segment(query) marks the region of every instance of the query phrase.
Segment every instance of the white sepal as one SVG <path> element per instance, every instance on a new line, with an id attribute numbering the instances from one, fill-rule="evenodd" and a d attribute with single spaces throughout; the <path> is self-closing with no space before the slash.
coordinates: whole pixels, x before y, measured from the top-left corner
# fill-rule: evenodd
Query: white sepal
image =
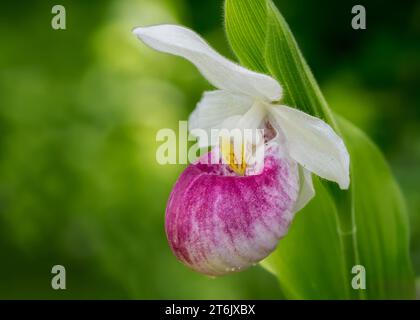
<path id="1" fill-rule="evenodd" d="M 249 70 L 223 57 L 212 48 L 198 35 L 190 29 L 180 26 L 167 24 L 147 27 L 139 27 L 134 29 L 133 32 L 136 36 L 149 46 L 159 51 L 183 57 L 194 64 L 208 81 L 216 87 L 222 89 L 235 93 L 241 93 L 250 96 L 262 99 L 268 102 L 281 100 L 282 94 L 282 89 L 279 83 L 270 76 Z"/>

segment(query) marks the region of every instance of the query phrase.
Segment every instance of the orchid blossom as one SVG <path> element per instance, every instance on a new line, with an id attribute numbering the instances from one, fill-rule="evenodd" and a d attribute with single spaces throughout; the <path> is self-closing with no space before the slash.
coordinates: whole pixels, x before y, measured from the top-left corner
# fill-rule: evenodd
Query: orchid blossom
<path id="1" fill-rule="evenodd" d="M 180 176 L 171 194 L 167 205 L 165 227 L 170 246 L 179 260 L 194 270 L 209 275 L 221 275 L 246 268 L 264 259 L 275 249 L 280 239 L 285 236 L 295 213 L 304 207 L 314 195 L 311 173 L 328 180 L 337 182 L 341 189 L 349 188 L 349 156 L 343 141 L 327 123 L 296 109 L 281 104 L 283 93 L 282 86 L 270 76 L 249 70 L 221 56 L 193 31 L 174 24 L 135 28 L 133 32 L 142 41 L 155 50 L 183 57 L 193 63 L 207 80 L 219 90 L 206 92 L 189 118 L 189 130 L 198 129 L 210 130 L 214 128 L 264 129 L 270 133 L 264 136 L 263 143 L 265 150 L 263 167 L 256 173 L 249 174 L 246 169 L 237 171 L 231 164 L 208 164 L 207 158 L 213 151 L 188 167 Z M 213 142 L 199 141 L 202 146 Z M 255 140 L 243 143 L 256 144 Z M 236 148 L 233 153 L 238 157 Z"/>

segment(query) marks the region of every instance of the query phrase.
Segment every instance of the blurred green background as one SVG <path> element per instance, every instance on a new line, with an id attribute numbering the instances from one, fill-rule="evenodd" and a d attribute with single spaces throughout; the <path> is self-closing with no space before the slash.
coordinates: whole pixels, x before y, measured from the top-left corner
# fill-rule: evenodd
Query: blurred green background
<path id="1" fill-rule="evenodd" d="M 275 278 L 258 266 L 238 274 L 215 279 L 193 273 L 176 261 L 167 244 L 163 226 L 165 206 L 170 190 L 184 166 L 160 166 L 155 162 L 156 132 L 162 128 L 177 128 L 179 120 L 185 120 L 204 90 L 211 88 L 190 63 L 178 58 L 157 53 L 145 47 L 130 33 L 133 26 L 164 23 L 177 23 L 189 26 L 201 34 L 221 53 L 233 58 L 223 33 L 223 0 L 150 0 L 62 1 L 2 2 L 0 15 L 0 298 L 136 298 L 157 299 L 192 298 L 237 299 L 279 298 L 282 294 Z M 416 275 L 420 272 L 420 2 L 408 0 L 397 4 L 390 1 L 281 0 L 276 2 L 289 23 L 332 108 L 358 125 L 381 147 L 406 196 L 411 222 L 411 252 Z M 56 264 L 65 265 L 67 273 L 67 291 L 51 290 L 51 267 Z M 351 7 L 363 3 L 367 12 L 367 30 L 357 32 L 351 28 Z M 53 30 L 51 9 L 54 4 L 64 4 L 67 14 L 67 30 Z"/>

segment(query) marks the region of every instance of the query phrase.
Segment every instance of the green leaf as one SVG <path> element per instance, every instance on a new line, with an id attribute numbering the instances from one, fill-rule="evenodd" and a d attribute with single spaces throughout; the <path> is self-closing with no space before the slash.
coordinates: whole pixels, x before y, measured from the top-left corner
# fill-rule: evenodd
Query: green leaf
<path id="1" fill-rule="evenodd" d="M 271 74 L 283 85 L 285 93 L 283 103 L 324 119 L 344 138 L 351 157 L 351 190 L 342 192 L 334 184 L 315 179 L 316 197 L 305 209 L 298 213 L 289 233 L 280 243 L 277 250 L 262 264 L 277 275 L 287 298 L 368 298 L 414 298 L 414 280 L 408 253 L 408 223 L 403 198 L 382 155 L 370 140 L 350 123 L 335 116 L 331 111 L 286 22 L 270 0 L 226 0 L 226 31 L 231 46 L 242 63 L 249 68 Z M 354 290 L 350 283 L 354 276 L 351 272 L 354 265 L 364 265 L 366 272 L 366 290 Z"/>
<path id="2" fill-rule="evenodd" d="M 281 240 L 276 251 L 261 264 L 278 277 L 285 296 L 290 299 L 345 299 L 350 297 L 347 288 L 344 260 L 334 212 L 336 210 L 334 203 L 325 187 L 314 176 L 314 184 L 317 194 L 315 198 L 301 211 L 297 213 L 287 236 Z"/>
<path id="3" fill-rule="evenodd" d="M 288 25 L 277 9 L 271 1 L 267 1 L 268 5 L 267 16 L 267 30 L 265 48 L 265 61 L 271 74 L 278 79 L 280 83 L 284 85 L 285 95 L 283 102 L 287 105 L 298 108 L 303 111 L 310 114 L 324 119 L 332 125 L 334 125 L 333 117 L 311 71 L 306 62 L 292 34 Z"/>
<path id="4" fill-rule="evenodd" d="M 367 279 L 366 297 L 377 299 L 405 299 L 414 298 L 415 290 L 413 273 L 409 253 L 409 224 L 404 199 L 387 163 L 380 151 L 364 133 L 349 122 L 337 116 L 339 126 L 342 130 L 352 161 L 353 206 L 356 230 L 355 235 L 355 242 L 359 263 L 366 267 Z"/>
<path id="5" fill-rule="evenodd" d="M 267 16 L 266 11 L 266 0 L 257 0 L 253 1 L 225 1 L 225 14 L 226 18 L 225 23 L 226 31 L 230 45 L 243 66 L 245 66 L 256 71 L 267 73 L 269 72 L 264 62 Z M 244 24 L 245 28 L 239 28 L 236 26 Z"/>
<path id="6" fill-rule="evenodd" d="M 225 5 L 225 21 L 227 36 L 231 46 L 242 65 L 254 70 L 270 74 L 276 77 L 283 86 L 285 95 L 282 102 L 292 107 L 297 107 L 301 110 L 324 119 L 332 125 L 333 118 L 325 100 L 306 62 L 303 57 L 295 40 L 286 22 L 271 1 L 263 0 L 226 0 Z M 300 94 L 303 88 L 305 94 Z"/>

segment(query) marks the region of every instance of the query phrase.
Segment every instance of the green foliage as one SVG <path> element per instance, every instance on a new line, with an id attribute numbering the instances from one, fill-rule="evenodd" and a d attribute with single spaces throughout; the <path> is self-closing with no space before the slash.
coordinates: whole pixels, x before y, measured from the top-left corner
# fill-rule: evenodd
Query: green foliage
<path id="1" fill-rule="evenodd" d="M 314 178 L 317 195 L 301 212 L 297 213 L 288 234 L 280 242 L 276 251 L 261 263 L 277 276 L 280 282 L 281 288 L 288 299 L 343 299 L 348 298 L 347 281 L 342 249 L 335 216 L 336 207 L 328 192 L 319 180 Z"/>
<path id="2" fill-rule="evenodd" d="M 340 129 L 341 128 L 352 158 L 353 207 L 355 223 L 355 249 L 358 253 L 358 262 L 364 265 L 368 271 L 366 297 L 377 299 L 406 299 L 413 298 L 414 292 L 414 282 L 409 255 L 408 219 L 404 201 L 401 192 L 392 175 L 389 168 L 380 151 L 362 132 L 350 123 L 338 117 Z"/>
<path id="3" fill-rule="evenodd" d="M 204 90 L 211 89 L 193 66 L 179 58 L 159 54 L 141 45 L 130 32 L 133 26 L 166 23 L 186 25 L 201 34 L 221 53 L 230 54 L 221 23 L 222 0 L 74 0 L 61 3 L 67 8 L 67 31 L 54 31 L 50 27 L 52 1 L 3 1 L 0 12 L 0 131 L 0 298 L 62 298 L 233 299 L 282 298 L 275 277 L 259 267 L 225 277 L 212 279 L 193 273 L 176 260 L 168 247 L 163 228 L 165 203 L 182 166 L 157 166 L 155 159 L 155 132 L 163 127 L 176 128 L 179 120 L 186 120 Z M 281 0 L 282 8 L 330 104 L 343 115 L 371 135 L 385 153 L 404 191 L 412 217 L 412 256 L 420 273 L 420 200 L 418 184 L 420 173 L 419 84 L 415 82 L 419 75 L 418 40 L 419 3 L 415 1 L 400 2 L 391 19 L 386 19 L 390 4 L 369 2 L 371 26 L 366 32 L 356 33 L 348 26 L 350 13 L 346 4 L 333 0 L 324 0 L 321 11 L 318 2 L 307 0 Z M 284 265 L 282 287 L 289 297 L 303 296 L 295 288 L 299 279 L 314 281 L 311 295 L 316 298 L 346 296 L 344 267 L 337 271 L 335 266 L 344 265 L 338 236 L 329 186 L 316 181 L 318 195 L 306 210 L 298 213 L 289 233 L 271 259 L 281 258 Z M 266 13 L 265 0 L 227 1 L 229 16 L 227 28 L 230 41 L 242 64 L 271 74 L 265 62 Z M 375 258 L 390 255 L 401 245 L 400 255 L 406 254 L 406 240 L 391 243 L 383 231 L 368 238 L 372 243 L 358 250 L 362 260 L 372 253 L 371 261 L 366 261 L 368 281 L 372 281 L 370 269 L 384 262 Z M 67 266 L 68 290 L 60 293 L 50 289 L 51 268 L 55 263 Z M 316 267 L 312 261 L 308 273 L 293 273 L 293 268 L 305 264 L 309 255 L 318 256 Z M 386 194 L 382 207 L 393 207 L 397 199 Z M 252 33 L 242 29 L 231 30 L 239 23 L 253 28 Z M 376 229 L 376 218 L 368 212 L 373 221 L 361 227 Z M 287 249 L 298 263 L 292 263 L 281 252 Z M 302 246 L 302 260 L 292 252 Z M 376 186 L 370 185 L 360 192 L 371 193 Z M 286 104 L 293 105 L 286 91 Z M 253 37 L 249 42 L 240 41 L 245 37 Z M 294 99 L 309 99 L 297 94 Z M 387 212 L 381 219 L 390 219 Z M 301 100 L 295 106 L 303 108 Z M 309 102 L 306 111 L 312 112 Z M 402 262 L 401 273 L 407 264 Z M 258 5 L 259 11 L 250 10 Z"/>
<path id="4" fill-rule="evenodd" d="M 231 46 L 240 61 L 242 65 L 246 66 L 256 71 L 263 72 L 268 71 L 264 61 L 264 53 L 266 33 L 266 25 L 267 17 L 265 0 L 256 0 L 252 2 L 248 1 L 225 1 L 225 24 L 228 37 Z M 237 25 L 245 24 L 246 28 L 238 28 Z"/>
<path id="5" fill-rule="evenodd" d="M 317 195 L 310 205 L 299 213 L 290 231 L 290 235 L 283 239 L 275 253 L 263 263 L 277 275 L 287 298 L 370 298 L 375 299 L 414 298 L 414 281 L 408 252 L 409 248 L 407 215 L 401 193 L 393 178 L 383 157 L 369 139 L 351 124 L 334 116 L 328 106 L 310 70 L 305 61 L 287 24 L 271 0 L 227 0 L 225 6 L 226 31 L 232 47 L 241 62 L 254 70 L 265 71 L 278 79 L 285 89 L 285 103 L 322 118 L 335 128 L 344 138 L 351 157 L 351 190 L 341 192 L 336 186 L 324 181 L 316 182 Z M 351 286 L 352 266 L 361 264 L 366 268 L 367 278 L 367 290 L 354 290 Z M 240 20 L 241 14 L 248 18 Z"/>
<path id="6" fill-rule="evenodd" d="M 0 298 L 75 299 L 95 298 L 166 299 L 235 299 L 272 298 L 281 294 L 273 276 L 260 267 L 228 277 L 213 279 L 194 273 L 177 261 L 169 248 L 164 231 L 164 212 L 169 193 L 184 166 L 161 166 L 156 163 L 156 132 L 162 128 L 177 128 L 179 120 L 185 119 L 206 86 L 205 81 L 190 64 L 174 57 L 160 55 L 141 45 L 131 32 L 133 26 L 165 22 L 181 23 L 182 8 L 177 0 L 119 0 L 115 1 L 72 1 L 64 4 L 67 10 L 67 31 L 56 31 L 49 28 L 51 5 L 33 2 L 20 5 L 14 2 L 4 3 L 0 12 L 0 36 L 4 40 L 0 48 Z M 65 265 L 67 273 L 67 291 L 56 291 L 51 288 L 51 267 L 56 264 Z M 217 16 L 211 16 L 208 21 L 217 21 Z"/>

